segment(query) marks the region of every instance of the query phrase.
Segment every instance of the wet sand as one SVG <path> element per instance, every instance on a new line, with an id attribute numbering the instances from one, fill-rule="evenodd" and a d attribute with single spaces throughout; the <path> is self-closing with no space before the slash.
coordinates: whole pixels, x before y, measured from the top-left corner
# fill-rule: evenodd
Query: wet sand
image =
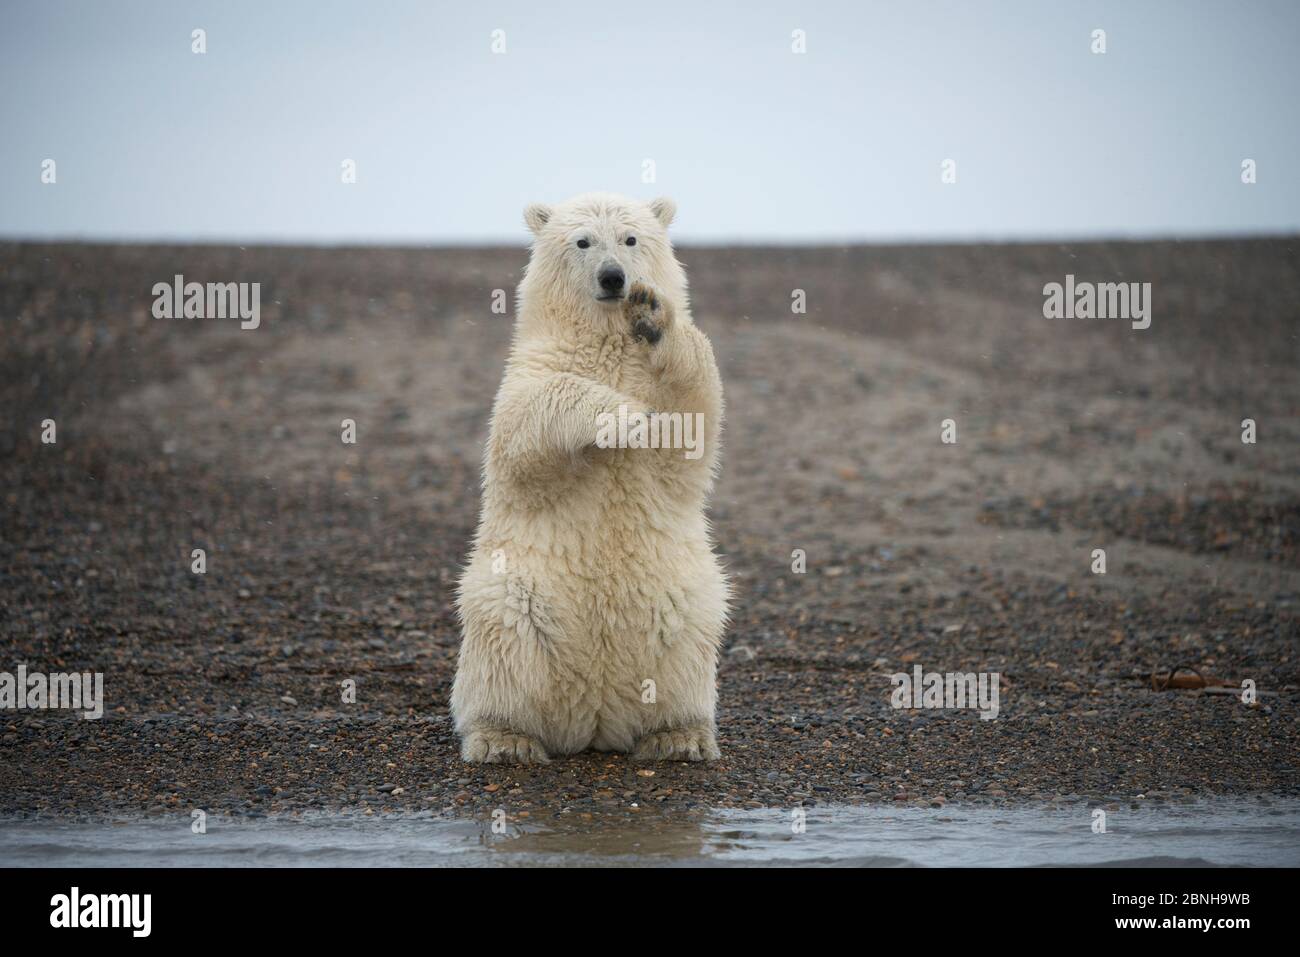
<path id="1" fill-rule="evenodd" d="M 493 289 L 514 293 L 524 251 L 0 245 L 0 385 L 7 413 L 0 423 L 0 670 L 103 671 L 108 710 L 98 723 L 55 711 L 0 711 L 0 813 L 14 817 L 225 814 L 416 811 L 482 818 L 503 807 L 515 822 L 834 804 L 1179 803 L 1211 795 L 1297 795 L 1297 600 L 1300 596 L 1300 241 L 1239 242 L 679 250 L 691 276 L 696 319 L 713 340 L 728 396 L 725 454 L 711 516 L 738 595 L 719 674 L 721 762 L 640 767 L 617 755 L 582 754 L 541 768 L 469 767 L 460 763 L 446 711 L 458 640 L 452 589 L 477 516 L 480 451 L 512 320 L 491 311 Z M 178 272 L 193 280 L 262 282 L 262 327 L 242 332 L 234 320 L 155 320 L 150 289 Z M 1044 320 L 1042 287 L 1071 273 L 1082 280 L 1152 282 L 1154 315 L 1146 331 L 1119 320 Z M 927 670 L 1001 673 L 1000 715 L 892 709 L 889 675 L 921 665 Z M 1180 665 L 1263 692 L 1252 707 L 1235 695 L 1151 689 L 1150 672 Z M 191 549 L 207 549 L 207 574 L 190 573 Z M 341 419 L 356 419 L 358 444 L 340 443 Z M 1256 419 L 1258 443 L 1242 445 L 1240 421 Z M 57 420 L 57 445 L 40 444 L 44 418 Z M 791 290 L 806 290 L 808 313 L 791 314 Z M 1091 573 L 1093 548 L 1107 550 L 1107 574 Z M 792 550 L 807 552 L 807 574 L 791 572 Z M 940 442 L 942 420 L 956 421 L 957 443 Z M 347 678 L 357 682 L 356 704 L 339 700 Z"/>

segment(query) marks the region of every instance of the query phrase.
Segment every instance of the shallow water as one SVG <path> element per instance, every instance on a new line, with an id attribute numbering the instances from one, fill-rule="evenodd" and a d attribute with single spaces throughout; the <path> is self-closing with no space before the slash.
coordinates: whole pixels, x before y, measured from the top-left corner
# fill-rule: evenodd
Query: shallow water
<path id="1" fill-rule="evenodd" d="M 694 821 L 649 817 L 600 824 L 569 820 L 553 824 L 506 825 L 506 834 L 493 833 L 490 821 L 448 820 L 429 815 L 278 817 L 249 821 L 209 818 L 206 834 L 192 834 L 188 817 L 97 823 L 0 820 L 0 866 L 502 866 L 645 865 L 990 866 L 1095 865 L 1300 866 L 1300 801 L 1259 802 L 1243 800 L 1107 811 L 1106 833 L 1094 833 L 1091 808 L 950 808 L 818 807 L 807 810 L 805 831 L 795 834 L 790 810 L 715 810 Z"/>

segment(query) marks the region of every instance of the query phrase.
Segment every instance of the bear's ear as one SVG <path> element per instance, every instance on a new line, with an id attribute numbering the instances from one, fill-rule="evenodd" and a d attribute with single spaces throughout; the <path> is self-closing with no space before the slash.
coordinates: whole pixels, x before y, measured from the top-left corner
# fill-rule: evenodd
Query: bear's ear
<path id="1" fill-rule="evenodd" d="M 540 203 L 531 203 L 524 209 L 524 222 L 534 235 L 538 236 L 551 217 L 552 211 L 550 206 Z"/>
<path id="2" fill-rule="evenodd" d="M 672 199 L 665 197 L 660 197 L 653 200 L 648 204 L 650 209 L 665 228 L 669 227 L 675 217 L 677 208 L 675 203 Z"/>

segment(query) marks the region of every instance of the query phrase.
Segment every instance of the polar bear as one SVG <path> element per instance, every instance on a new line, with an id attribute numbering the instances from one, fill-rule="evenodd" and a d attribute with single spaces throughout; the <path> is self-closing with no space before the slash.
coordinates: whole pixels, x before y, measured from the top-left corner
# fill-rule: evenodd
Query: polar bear
<path id="1" fill-rule="evenodd" d="M 715 721 L 717 656 L 728 614 L 729 585 L 712 545 L 704 506 L 716 472 L 723 411 L 722 387 L 710 344 L 690 318 L 685 274 L 666 233 L 676 206 L 666 197 L 647 203 L 607 194 L 585 194 L 555 206 L 529 205 L 524 218 L 535 239 L 520 287 L 514 340 L 494 406 L 486 449 L 480 523 L 457 595 L 463 635 L 450 706 L 466 762 L 537 763 L 588 749 L 629 752 L 638 760 L 697 760 L 719 758 Z M 655 413 L 680 413 L 703 426 L 695 448 L 610 446 L 597 438 L 611 418 Z"/>

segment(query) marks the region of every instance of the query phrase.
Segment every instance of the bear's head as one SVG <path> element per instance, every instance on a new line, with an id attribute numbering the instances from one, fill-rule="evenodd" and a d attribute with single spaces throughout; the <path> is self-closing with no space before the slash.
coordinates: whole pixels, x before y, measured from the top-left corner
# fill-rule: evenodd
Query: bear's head
<path id="1" fill-rule="evenodd" d="M 552 319 L 575 320 L 600 331 L 620 321 L 620 307 L 630 287 L 637 282 L 648 285 L 681 309 L 686 305 L 686 277 L 675 257 L 667 231 L 677 208 L 667 197 L 644 202 L 610 194 L 588 193 L 555 205 L 531 204 L 525 209 L 524 220 L 534 237 L 530 262 L 520 288 L 521 316 L 533 312 Z"/>

